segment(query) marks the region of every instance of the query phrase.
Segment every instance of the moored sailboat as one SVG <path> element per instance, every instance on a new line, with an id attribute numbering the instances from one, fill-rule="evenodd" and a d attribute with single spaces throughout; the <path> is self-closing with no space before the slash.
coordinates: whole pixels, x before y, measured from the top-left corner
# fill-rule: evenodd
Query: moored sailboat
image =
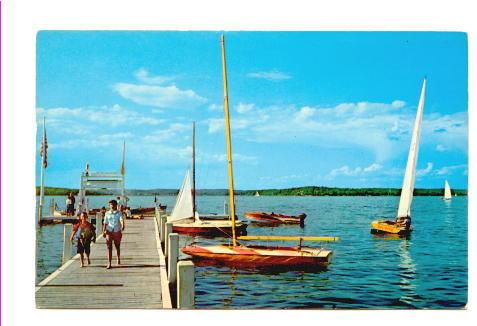
<path id="1" fill-rule="evenodd" d="M 451 191 L 450 186 L 447 180 L 445 182 L 444 195 L 443 199 L 446 200 L 450 200 L 452 199 L 452 195 Z"/>
<path id="2" fill-rule="evenodd" d="M 287 215 L 279 214 L 271 212 L 272 213 L 262 212 L 247 212 L 243 214 L 249 218 L 257 221 L 261 223 L 267 223 L 275 225 L 276 224 L 298 224 L 304 227 L 304 221 L 306 217 L 306 213 L 302 213 L 298 215 Z"/>
<path id="3" fill-rule="evenodd" d="M 281 268 L 302 268 L 322 266 L 328 265 L 331 261 L 332 251 L 327 249 L 306 247 L 302 246 L 302 241 L 335 241 L 339 238 L 325 237 L 278 237 L 256 236 L 242 236 L 237 237 L 235 219 L 235 205 L 233 175 L 230 123 L 227 83 L 224 36 L 222 35 L 221 39 L 222 51 L 222 65 L 223 71 L 225 123 L 227 147 L 227 162 L 229 181 L 229 205 L 232 221 L 232 244 L 225 244 L 201 246 L 195 245 L 185 247 L 181 250 L 192 257 L 192 259 L 202 263 L 211 264 L 217 264 L 238 267 L 245 267 L 260 268 L 264 267 Z M 297 241 L 300 243 L 296 246 L 245 245 L 237 242 L 237 240 L 280 241 Z"/>
<path id="4" fill-rule="evenodd" d="M 232 229 L 232 222 L 226 215 L 222 216 L 226 219 L 219 219 L 215 215 L 213 219 L 209 219 L 206 215 L 200 216 L 196 209 L 195 190 L 195 122 L 193 128 L 192 165 L 192 185 L 191 187 L 190 173 L 188 170 L 185 176 L 177 198 L 176 203 L 171 214 L 167 219 L 168 222 L 173 222 L 173 232 L 194 235 L 217 236 L 230 236 Z M 238 234 L 246 234 L 247 223 L 239 222 L 236 225 Z"/>
<path id="5" fill-rule="evenodd" d="M 420 136 L 422 119 L 425 99 L 426 85 L 426 79 L 424 79 L 414 125 L 406 169 L 403 182 L 396 221 L 383 220 L 373 221 L 371 224 L 371 233 L 378 234 L 390 234 L 407 235 L 412 231 L 411 220 L 411 206 L 414 188 L 417 162 Z"/>

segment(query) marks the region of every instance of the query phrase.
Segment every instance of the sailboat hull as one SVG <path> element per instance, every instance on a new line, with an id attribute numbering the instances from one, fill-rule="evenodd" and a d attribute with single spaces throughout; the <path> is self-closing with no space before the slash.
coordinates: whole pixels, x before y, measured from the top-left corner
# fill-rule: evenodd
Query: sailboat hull
<path id="1" fill-rule="evenodd" d="M 227 221 L 225 223 L 220 221 L 215 222 L 210 220 L 209 222 L 179 223 L 173 223 L 173 232 L 184 234 L 192 235 L 215 236 L 231 236 L 232 230 L 231 222 Z M 236 223 L 236 235 L 246 235 L 247 224 L 241 223 Z"/>
<path id="2" fill-rule="evenodd" d="M 403 235 L 407 235 L 411 233 L 412 231 L 412 227 L 408 229 L 400 225 L 393 221 L 384 220 L 380 220 L 378 221 L 373 221 L 371 224 L 371 233 L 376 234 L 388 234 Z"/>
<path id="3" fill-rule="evenodd" d="M 290 216 L 278 214 L 261 212 L 247 212 L 243 214 L 248 218 L 256 220 L 260 222 L 275 224 L 297 224 L 304 225 L 304 221 L 306 217 L 306 214 L 302 214 L 295 216 Z"/>
<path id="4" fill-rule="evenodd" d="M 183 252 L 191 256 L 196 261 L 204 260 L 210 262 L 212 261 L 219 265 L 248 268 L 257 268 L 270 267 L 282 269 L 292 268 L 326 266 L 331 262 L 332 251 L 324 249 L 320 249 L 303 247 L 299 248 L 295 247 L 248 246 L 234 246 L 220 245 L 218 246 L 190 246 L 182 249 Z"/>

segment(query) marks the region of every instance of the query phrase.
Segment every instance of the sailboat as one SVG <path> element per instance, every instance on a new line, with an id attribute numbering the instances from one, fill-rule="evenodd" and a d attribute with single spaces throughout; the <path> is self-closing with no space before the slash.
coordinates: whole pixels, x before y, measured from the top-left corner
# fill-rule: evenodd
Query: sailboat
<path id="1" fill-rule="evenodd" d="M 331 237 L 307 237 L 299 236 L 295 237 L 269 236 L 237 236 L 235 221 L 235 208 L 231 137 L 229 107 L 228 98 L 224 36 L 222 35 L 221 40 L 223 77 L 224 87 L 224 100 L 225 122 L 227 149 L 227 161 L 229 185 L 229 205 L 232 221 L 232 243 L 227 244 L 209 245 L 202 246 L 196 245 L 187 246 L 182 249 L 183 252 L 191 256 L 193 260 L 203 264 L 212 264 L 227 265 L 242 268 L 260 268 L 265 267 L 290 269 L 323 266 L 329 265 L 333 251 L 321 248 L 315 248 L 302 246 L 303 241 L 335 241 L 339 238 Z M 298 241 L 298 246 L 243 245 L 236 240 L 281 241 Z"/>
<path id="2" fill-rule="evenodd" d="M 451 200 L 452 198 L 451 190 L 449 184 L 447 180 L 445 182 L 444 196 L 443 199 L 446 200 Z"/>
<path id="3" fill-rule="evenodd" d="M 219 236 L 230 236 L 232 229 L 232 221 L 226 216 L 221 216 L 227 219 L 221 219 L 216 215 L 210 216 L 206 215 L 200 216 L 196 209 L 195 188 L 195 121 L 193 127 L 192 166 L 192 187 L 191 185 L 190 170 L 187 171 L 178 195 L 176 201 L 176 203 L 171 214 L 167 219 L 168 222 L 173 222 L 173 232 L 194 235 Z M 236 224 L 237 234 L 246 234 L 247 223 L 239 222 Z"/>
<path id="4" fill-rule="evenodd" d="M 260 195 L 258 191 L 256 191 L 254 195 L 255 197 L 259 197 Z"/>
<path id="5" fill-rule="evenodd" d="M 411 223 L 410 212 L 414 188 L 417 162 L 420 136 L 422 119 L 425 99 L 426 85 L 426 79 L 424 79 L 422 86 L 419 102 L 414 125 L 406 169 L 404 177 L 396 220 L 394 221 L 383 220 L 373 221 L 371 225 L 371 233 L 378 234 L 389 234 L 408 235 L 412 230 Z"/>

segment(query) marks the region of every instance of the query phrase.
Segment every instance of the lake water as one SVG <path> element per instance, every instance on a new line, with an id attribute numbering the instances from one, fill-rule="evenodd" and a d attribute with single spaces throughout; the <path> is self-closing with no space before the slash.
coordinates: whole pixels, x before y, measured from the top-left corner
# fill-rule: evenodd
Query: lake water
<path id="1" fill-rule="evenodd" d="M 249 235 L 316 235 L 341 237 L 339 242 L 317 244 L 334 251 L 332 263 L 326 270 L 312 272 L 292 271 L 284 272 L 240 270 L 223 267 L 196 267 L 196 308 L 249 308 L 253 309 L 290 308 L 462 308 L 467 304 L 468 281 L 467 224 L 467 197 L 453 197 L 451 201 L 444 201 L 439 197 L 414 197 L 412 209 L 413 232 L 409 240 L 370 235 L 370 224 L 373 219 L 395 218 L 399 197 L 261 197 L 237 196 L 236 203 L 239 217 L 246 211 L 271 211 L 293 215 L 303 212 L 307 214 L 304 229 L 297 226 L 261 227 L 250 224 L 247 230 Z M 55 225 L 37 229 L 37 283 L 59 267 L 61 260 L 63 225 Z M 200 196 L 198 200 L 199 213 L 223 212 L 225 196 Z M 153 207 L 153 197 L 130 197 L 130 207 Z M 109 197 L 90 197 L 90 207 L 106 206 Z M 189 244 L 193 241 L 228 241 L 224 239 L 203 239 L 181 236 L 181 245 Z M 168 212 L 173 206 L 176 197 L 160 197 L 158 201 L 168 205 Z M 52 198 L 56 198 L 60 206 L 64 206 L 65 197 L 47 197 L 46 204 Z M 186 255 L 181 254 L 180 259 L 187 259 Z"/>

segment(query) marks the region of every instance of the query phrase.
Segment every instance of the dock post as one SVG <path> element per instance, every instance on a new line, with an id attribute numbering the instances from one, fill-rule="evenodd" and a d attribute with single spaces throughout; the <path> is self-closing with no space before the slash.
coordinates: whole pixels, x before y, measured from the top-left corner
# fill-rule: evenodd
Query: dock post
<path id="1" fill-rule="evenodd" d="M 167 217 L 166 215 L 161 213 L 161 231 L 160 233 L 162 246 L 165 248 L 165 231 L 167 219 Z"/>
<path id="2" fill-rule="evenodd" d="M 169 234 L 168 245 L 168 274 L 169 284 L 173 284 L 176 283 L 177 279 L 177 264 L 179 251 L 179 235 L 176 233 L 171 233 Z"/>
<path id="3" fill-rule="evenodd" d="M 166 223 L 165 224 L 165 231 L 164 235 L 165 241 L 165 248 L 164 255 L 165 253 L 165 258 L 168 258 L 169 248 L 169 234 L 173 233 L 172 232 L 172 222 L 168 222 Z"/>
<path id="4" fill-rule="evenodd" d="M 159 232 L 159 236 L 161 240 L 162 243 L 163 239 L 163 220 L 161 211 L 158 210 L 158 220 Z"/>
<path id="5" fill-rule="evenodd" d="M 177 265 L 177 309 L 193 309 L 195 304 L 195 285 L 194 264 L 190 261 L 180 261 Z"/>
<path id="6" fill-rule="evenodd" d="M 99 213 L 96 213 L 96 234 L 98 235 L 102 233 L 103 216 L 101 212 L 97 212 Z"/>
<path id="7" fill-rule="evenodd" d="M 64 230 L 63 249 L 62 260 L 62 264 L 65 264 L 71 257 L 72 246 L 72 242 L 69 240 L 73 227 L 72 229 L 72 224 L 64 224 Z"/>

